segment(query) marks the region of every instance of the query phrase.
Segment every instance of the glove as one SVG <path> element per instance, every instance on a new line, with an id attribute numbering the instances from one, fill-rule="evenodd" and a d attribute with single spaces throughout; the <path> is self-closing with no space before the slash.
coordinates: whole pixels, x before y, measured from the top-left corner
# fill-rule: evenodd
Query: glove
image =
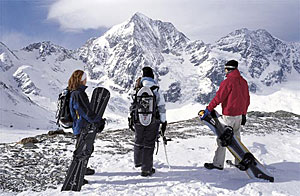
<path id="1" fill-rule="evenodd" d="M 98 122 L 93 123 L 94 126 L 98 129 L 99 129 L 99 133 L 100 132 L 104 129 L 106 120 L 105 118 L 103 119 L 102 119 Z"/>
<path id="2" fill-rule="evenodd" d="M 134 132 L 135 132 L 134 125 L 132 118 L 128 117 L 128 125 L 130 130 Z"/>
<path id="3" fill-rule="evenodd" d="M 167 121 L 166 121 L 162 123 L 161 128 L 160 135 L 163 136 L 165 135 L 165 133 L 167 125 Z"/>
<path id="4" fill-rule="evenodd" d="M 207 108 L 204 110 L 204 113 L 200 119 L 203 120 L 204 120 L 205 117 L 211 113 Z M 199 111 L 199 115 L 200 113 L 202 111 Z"/>
<path id="5" fill-rule="evenodd" d="M 245 125 L 246 123 L 246 115 L 242 115 L 242 118 L 241 125 Z"/>

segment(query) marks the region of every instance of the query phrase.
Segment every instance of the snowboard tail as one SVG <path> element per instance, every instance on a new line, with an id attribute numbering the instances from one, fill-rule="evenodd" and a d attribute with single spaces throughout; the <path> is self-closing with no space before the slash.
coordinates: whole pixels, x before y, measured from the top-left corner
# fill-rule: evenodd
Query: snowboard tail
<path id="1" fill-rule="evenodd" d="M 61 191 L 80 191 L 83 184 L 84 175 L 85 175 L 88 162 L 89 159 L 94 150 L 94 141 L 97 133 L 101 132 L 101 130 L 93 124 L 89 124 L 86 128 L 84 128 L 80 134 L 78 144 L 75 151 L 74 150 L 73 159 L 69 168 L 67 172 L 67 175 L 63 185 Z M 110 97 L 110 93 L 107 89 L 100 87 L 96 87 L 93 91 L 91 102 L 91 107 L 97 115 L 102 117 L 108 103 Z"/>
<path id="2" fill-rule="evenodd" d="M 242 171 L 246 172 L 250 178 L 257 178 L 267 180 L 274 183 L 274 178 L 258 160 L 254 156 L 245 146 L 240 140 L 239 138 L 235 136 L 231 130 L 233 128 L 223 125 L 218 119 L 219 115 L 214 109 L 209 116 L 208 114 L 203 120 L 204 124 L 208 126 L 215 134 L 221 141 L 222 146 L 227 148 L 232 154 L 239 162 L 237 165 L 226 161 L 229 164 L 236 167 Z"/>

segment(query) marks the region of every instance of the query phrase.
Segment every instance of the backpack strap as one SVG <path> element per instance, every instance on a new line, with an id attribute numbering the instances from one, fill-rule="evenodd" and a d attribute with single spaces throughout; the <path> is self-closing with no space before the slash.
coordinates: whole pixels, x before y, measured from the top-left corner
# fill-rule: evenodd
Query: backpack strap
<path id="1" fill-rule="evenodd" d="M 153 91 L 157 89 L 157 92 L 159 90 L 159 86 L 153 86 L 149 88 Z"/>

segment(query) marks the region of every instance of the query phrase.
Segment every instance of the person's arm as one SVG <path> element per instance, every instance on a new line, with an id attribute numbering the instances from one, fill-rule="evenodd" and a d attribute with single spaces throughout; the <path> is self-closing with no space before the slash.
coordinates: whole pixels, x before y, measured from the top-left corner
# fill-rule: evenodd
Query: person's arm
<path id="1" fill-rule="evenodd" d="M 93 111 L 90 106 L 89 100 L 85 92 L 80 92 L 77 97 L 78 99 L 77 101 L 78 105 L 77 110 L 80 116 L 81 116 L 90 123 L 93 123 L 101 121 L 102 118 L 101 117 L 96 115 Z"/>
<path id="2" fill-rule="evenodd" d="M 247 84 L 247 101 L 245 115 L 246 115 L 248 108 L 250 104 L 250 96 L 248 86 Z"/>
<path id="3" fill-rule="evenodd" d="M 163 95 L 161 91 L 158 88 L 157 95 L 155 96 L 159 97 L 157 99 L 157 105 L 160 116 L 161 128 L 160 135 L 165 139 L 163 140 L 167 139 L 165 137 L 165 133 L 167 125 L 166 117 L 165 100 Z M 166 142 L 165 140 L 164 142 Z"/>
<path id="4" fill-rule="evenodd" d="M 244 80 L 245 84 L 245 90 L 244 88 L 245 92 L 245 96 L 247 96 L 243 99 L 245 99 L 245 107 L 243 113 L 243 115 L 246 115 L 247 113 L 248 108 L 250 104 L 250 100 L 249 89 L 248 84 L 246 80 Z"/>
<path id="5" fill-rule="evenodd" d="M 230 92 L 230 87 L 227 85 L 229 85 L 225 79 L 224 81 L 222 81 L 218 90 L 215 96 L 212 100 L 207 107 L 207 109 L 211 112 L 214 108 L 225 100 L 228 96 Z"/>
<path id="6" fill-rule="evenodd" d="M 134 116 L 133 116 L 135 111 L 133 110 L 136 110 L 135 106 L 133 104 L 136 94 L 135 95 L 135 90 L 131 90 L 129 94 L 130 96 L 130 106 L 128 112 L 128 125 L 129 129 L 133 131 L 134 133 L 135 131 L 134 126 L 134 122 L 133 120 Z"/>
<path id="7" fill-rule="evenodd" d="M 157 93 L 157 105 L 160 116 L 160 119 L 161 123 L 167 122 L 166 121 L 166 116 L 165 101 L 164 97 L 160 90 L 158 90 Z"/>

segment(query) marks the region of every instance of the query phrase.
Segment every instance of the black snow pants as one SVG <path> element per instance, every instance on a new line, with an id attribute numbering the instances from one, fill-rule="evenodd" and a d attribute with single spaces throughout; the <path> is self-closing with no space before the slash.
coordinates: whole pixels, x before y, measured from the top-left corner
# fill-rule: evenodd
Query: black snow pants
<path id="1" fill-rule="evenodd" d="M 135 166 L 137 166 L 141 165 L 142 172 L 143 171 L 151 171 L 151 170 L 153 166 L 153 154 L 155 146 L 155 142 L 158 135 L 158 132 L 160 123 L 161 122 L 157 121 L 148 126 L 144 126 L 140 124 L 139 123 L 135 124 L 135 136 L 134 157 L 134 162 Z"/>

